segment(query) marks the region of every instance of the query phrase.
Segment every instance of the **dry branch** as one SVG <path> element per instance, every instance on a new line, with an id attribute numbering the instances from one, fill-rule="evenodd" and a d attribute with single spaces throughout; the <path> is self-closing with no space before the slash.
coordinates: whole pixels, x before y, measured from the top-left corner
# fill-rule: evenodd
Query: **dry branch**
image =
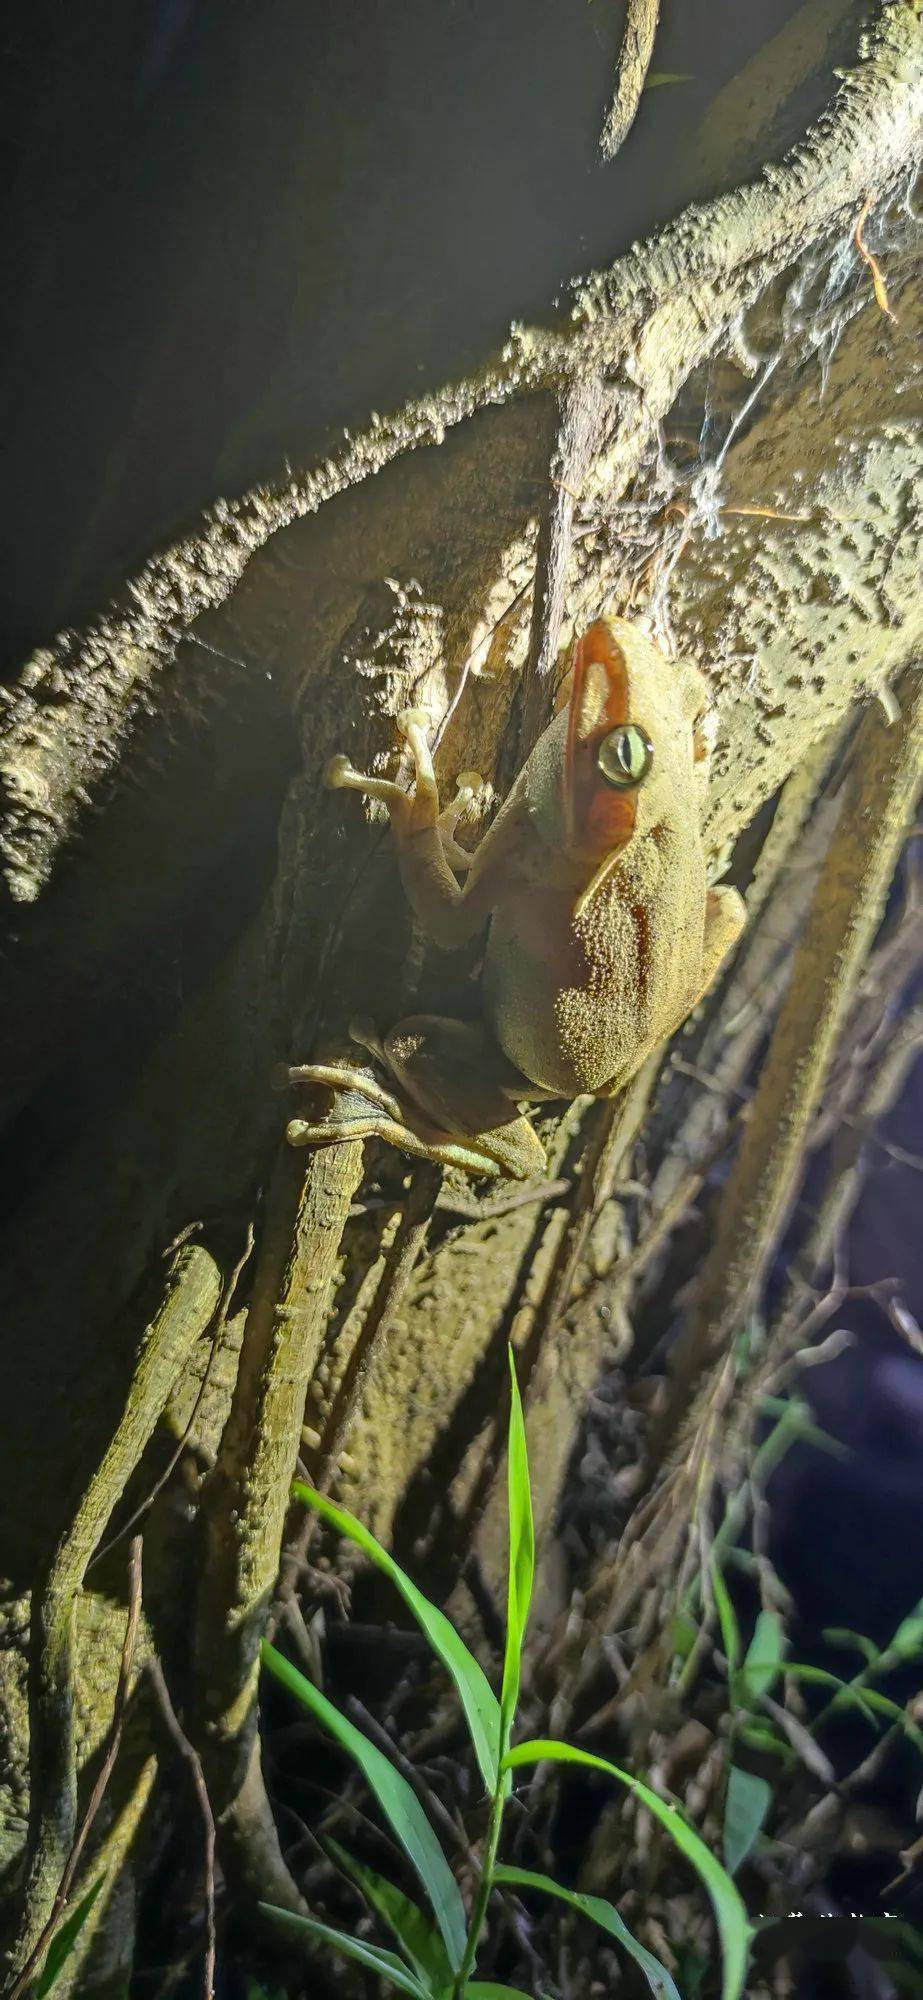
<path id="1" fill-rule="evenodd" d="M 628 0 L 628 11 L 617 63 L 616 82 L 612 101 L 600 138 L 600 149 L 606 159 L 613 158 L 629 133 L 636 117 L 647 78 L 653 53 L 659 14 L 659 0 Z"/>

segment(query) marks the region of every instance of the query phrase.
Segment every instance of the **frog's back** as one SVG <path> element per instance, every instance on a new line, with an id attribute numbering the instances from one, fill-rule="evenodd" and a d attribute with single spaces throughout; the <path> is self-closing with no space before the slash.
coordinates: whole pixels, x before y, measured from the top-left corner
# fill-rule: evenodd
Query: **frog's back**
<path id="1" fill-rule="evenodd" d="M 608 1093 L 629 1080 L 651 1049 L 677 1028 L 701 988 L 706 888 L 700 829 L 701 761 L 693 721 L 702 700 L 702 682 L 667 662 L 648 639 L 617 619 L 597 622 L 577 645 L 570 702 L 539 738 L 497 822 L 520 828 L 502 890 L 494 905 L 485 963 L 485 999 L 495 1034 L 508 1058 L 538 1091 L 551 1094 Z"/>
<path id="2" fill-rule="evenodd" d="M 609 1093 L 629 1080 L 649 1052 L 682 1021 L 698 990 L 701 976 L 705 901 L 704 863 L 699 842 L 674 840 L 664 829 L 659 840 L 654 836 L 630 848 L 580 918 L 575 918 L 572 892 L 527 885 L 493 916 L 485 961 L 484 990 L 492 1027 L 506 1055 L 536 1088 L 552 1094 Z"/>

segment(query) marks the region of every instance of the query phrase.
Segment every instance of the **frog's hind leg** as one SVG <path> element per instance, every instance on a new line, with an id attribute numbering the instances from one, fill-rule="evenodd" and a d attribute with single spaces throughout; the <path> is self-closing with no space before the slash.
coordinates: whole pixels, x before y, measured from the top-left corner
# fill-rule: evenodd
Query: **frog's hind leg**
<path id="1" fill-rule="evenodd" d="M 382 1042 L 368 1021 L 351 1023 L 350 1034 L 392 1073 L 402 1095 L 391 1094 L 363 1067 L 340 1061 L 302 1065 L 280 1072 L 282 1084 L 318 1084 L 336 1093 L 330 1110 L 320 1119 L 293 1118 L 287 1126 L 287 1140 L 294 1146 L 322 1146 L 345 1140 L 375 1137 L 411 1155 L 474 1173 L 526 1178 L 545 1169 L 545 1152 L 527 1119 L 516 1108 L 518 1077 L 480 1026 L 433 1016 L 417 1016 L 403 1022 Z"/>
<path id="2" fill-rule="evenodd" d="M 502 1171 L 499 1162 L 471 1145 L 464 1145 L 434 1131 L 431 1135 L 373 1110 L 368 1117 L 352 1115 L 342 1118 L 333 1117 L 313 1123 L 299 1118 L 290 1120 L 286 1129 L 287 1142 L 296 1148 L 325 1146 L 349 1140 L 377 1139 L 412 1157 L 447 1166 L 455 1166 L 469 1173 L 495 1175 Z"/>
<path id="3" fill-rule="evenodd" d="M 473 1144 L 493 1161 L 494 1169 L 514 1178 L 527 1178 L 546 1169 L 545 1151 L 528 1119 L 518 1111 L 518 1100 L 528 1092 L 527 1084 L 502 1053 L 481 1022 L 462 1022 L 448 1016 L 422 1015 L 404 1018 L 387 1036 L 381 1051 L 391 1074 L 431 1123 L 467 1148 Z"/>

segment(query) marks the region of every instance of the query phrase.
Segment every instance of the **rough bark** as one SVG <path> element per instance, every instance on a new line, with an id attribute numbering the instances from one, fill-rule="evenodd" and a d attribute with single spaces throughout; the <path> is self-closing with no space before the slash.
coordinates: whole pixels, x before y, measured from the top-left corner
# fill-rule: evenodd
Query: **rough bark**
<path id="1" fill-rule="evenodd" d="M 521 328 L 481 374 L 375 425 L 309 473 L 215 509 L 200 531 L 152 561 L 89 634 L 65 634 L 28 664 L 7 702 L 1 849 L 15 950 L 6 992 L 8 1146 L 18 1163 L 24 1119 L 35 1161 L 3 1245 L 5 1314 L 17 1329 L 6 1372 L 11 1423 L 0 1460 L 0 1572 L 6 1576 L 7 1791 L 12 1803 L 9 1879 L 21 1841 L 26 1730 L 21 1673 L 25 1592 L 74 1530 L 73 1494 L 90 1490 L 137 1380 L 145 1345 L 138 1289 L 170 1238 L 197 1223 L 207 1257 L 228 1274 L 274 1157 L 282 1113 L 268 1086 L 274 1060 L 303 1058 L 354 1011 L 397 1012 L 418 969 L 387 846 L 322 790 L 323 762 L 335 748 L 374 762 L 390 748 L 387 718 L 413 693 L 442 712 L 440 778 L 476 764 L 504 789 L 573 625 L 603 602 L 644 611 L 662 639 L 692 653 L 713 682 L 720 728 L 707 831 L 717 858 L 864 694 L 883 694 L 923 649 L 918 247 L 900 203 L 923 123 L 923 30 L 912 7 L 884 7 L 858 66 L 804 142 L 754 183 L 689 214 L 580 289 L 572 324 L 539 334 Z M 546 1526 L 583 1396 L 610 1338 L 602 1321 L 587 1318 L 574 1345 L 554 1286 L 574 1247 L 583 1255 L 582 1162 L 595 1137 L 578 1106 L 550 1136 L 550 1172 L 573 1183 L 562 1205 L 513 1208 L 434 1233 L 363 1390 L 346 1479 L 376 1531 L 412 1537 L 422 1481 L 442 1482 L 469 1542 L 476 1514 L 491 1507 L 482 1433 L 495 1401 L 494 1358 L 508 1332 L 543 1323 L 530 1422 L 556 1445 L 539 1511 Z M 340 1302 L 312 1296 L 308 1321 L 279 1322 L 279 1303 L 301 1314 L 309 1288 L 291 1206 L 276 1257 L 265 1249 L 279 1207 L 270 1192 L 236 1392 L 232 1322 L 188 1442 L 187 1463 L 212 1464 L 209 1662 L 227 1654 L 219 1705 L 232 1719 L 236 1797 L 252 1784 L 252 1653 L 270 1596 L 305 1387 L 318 1356 L 329 1409 L 360 1327 L 344 1308 L 381 1250 L 374 1216 L 354 1217 L 339 1248 L 355 1161 L 312 1245 Z M 682 389 L 740 343 L 743 315 L 758 308 L 762 348 L 751 405 L 736 383 L 737 431 L 691 481 L 667 476 L 655 445 Z M 143 993 L 159 954 L 182 925 L 194 937 L 192 994 L 165 993 L 129 1044 L 111 1048 L 112 992 Z M 870 186 L 879 194 L 896 327 L 881 313 L 851 235 Z M 255 881 L 230 938 L 197 938 L 244 856 Z M 71 1577 L 81 1682 L 100 1604 Z M 649 597 L 639 605 L 628 563 L 638 521 L 650 539 Z M 191 1561 L 163 1528 L 151 1536 L 175 1596 Z M 183 1430 L 194 1390 L 194 1368 L 176 1390 L 163 1429 Z M 94 1692 L 88 1742 L 99 1742 L 112 1675 Z M 254 1505 L 239 1515 L 230 1539 L 231 1486 Z M 257 801 L 265 820 L 261 848 L 250 831 Z M 664 509 L 682 499 L 686 535 Z M 290 1258 L 291 1301 L 276 1283 Z"/>

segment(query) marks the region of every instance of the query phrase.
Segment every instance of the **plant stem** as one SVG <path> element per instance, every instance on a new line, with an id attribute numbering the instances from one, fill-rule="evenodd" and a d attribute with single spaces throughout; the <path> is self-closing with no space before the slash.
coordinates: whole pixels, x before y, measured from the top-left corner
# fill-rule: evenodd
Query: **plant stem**
<path id="1" fill-rule="evenodd" d="M 510 1792 L 510 1777 L 501 1771 L 493 1800 L 481 1875 L 464 1954 L 452 1991 L 452 2000 L 462 2000 L 468 1980 L 474 1968 L 478 1946 L 483 1928 L 488 1902 L 493 1886 L 493 1879 L 505 1804 Z"/>

